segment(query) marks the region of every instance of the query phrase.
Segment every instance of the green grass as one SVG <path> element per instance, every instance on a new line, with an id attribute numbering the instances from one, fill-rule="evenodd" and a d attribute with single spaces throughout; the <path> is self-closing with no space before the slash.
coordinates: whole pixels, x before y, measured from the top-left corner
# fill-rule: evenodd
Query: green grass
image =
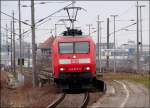
<path id="1" fill-rule="evenodd" d="M 139 83 L 143 84 L 145 86 L 150 89 L 150 81 L 149 77 L 142 77 L 140 78 L 136 78 L 138 79 L 132 78 L 130 79 L 132 80 Z"/>
<path id="2" fill-rule="evenodd" d="M 143 84 L 144 86 L 150 89 L 150 75 L 146 74 L 142 75 L 141 74 L 137 74 L 123 73 L 114 73 L 116 74 L 112 73 L 107 73 L 105 74 L 104 75 L 104 79 L 107 80 L 128 80 L 135 81 L 135 82 Z"/>

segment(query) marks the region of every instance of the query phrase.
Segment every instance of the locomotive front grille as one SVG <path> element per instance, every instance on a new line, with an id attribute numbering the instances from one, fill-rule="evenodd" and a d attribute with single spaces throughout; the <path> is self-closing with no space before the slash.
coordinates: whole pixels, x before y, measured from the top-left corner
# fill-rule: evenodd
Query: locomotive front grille
<path id="1" fill-rule="evenodd" d="M 68 68 L 68 71 L 82 71 L 82 68 Z"/>
<path id="2" fill-rule="evenodd" d="M 87 79 L 92 77 L 92 73 L 90 72 L 84 72 L 80 73 L 76 72 L 78 73 L 73 73 L 63 72 L 62 74 L 61 72 L 59 78 L 62 79 L 75 78 L 79 79 L 77 78 L 83 78 Z"/>

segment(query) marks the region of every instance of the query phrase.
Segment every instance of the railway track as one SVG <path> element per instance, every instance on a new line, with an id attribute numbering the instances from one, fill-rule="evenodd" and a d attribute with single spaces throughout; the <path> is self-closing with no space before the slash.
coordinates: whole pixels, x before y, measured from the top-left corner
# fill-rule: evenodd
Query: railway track
<path id="1" fill-rule="evenodd" d="M 71 99 L 67 99 L 67 98 L 69 98 L 69 96 L 67 96 L 68 94 L 67 95 L 64 93 L 60 96 L 54 101 L 50 105 L 47 106 L 47 108 L 55 108 L 55 107 L 59 107 L 60 106 L 60 107 L 67 107 L 62 105 L 64 105 L 64 103 L 70 103 L 67 101 L 66 100 L 71 100 Z M 88 92 L 83 93 L 83 100 L 80 101 L 81 105 L 72 106 L 72 107 L 79 107 L 79 108 L 84 108 L 87 107 L 89 101 L 89 93 Z M 78 99 L 78 97 L 76 95 L 74 95 Z M 69 95 L 72 95 L 72 94 L 69 94 Z M 63 104 L 61 104 L 63 102 Z M 68 105 L 69 108 L 69 105 Z M 66 99 L 66 100 L 65 99 Z"/>
<path id="2" fill-rule="evenodd" d="M 38 76 L 41 77 L 42 76 L 48 79 L 49 78 L 53 78 L 52 72 L 49 70 L 42 69 L 38 72 Z M 26 69 L 23 70 L 25 71 L 24 72 L 29 74 L 27 75 L 32 75 L 32 70 Z"/>
<path id="3" fill-rule="evenodd" d="M 85 95 L 84 100 L 81 106 L 80 107 L 80 108 L 84 108 L 88 105 L 89 99 L 89 92 L 87 92 L 83 95 Z"/>
<path id="4" fill-rule="evenodd" d="M 60 96 L 54 101 L 49 105 L 48 104 L 47 108 L 54 108 L 60 103 L 61 103 L 64 98 L 65 98 L 66 94 L 64 93 L 62 94 L 60 95 L 62 96 Z"/>

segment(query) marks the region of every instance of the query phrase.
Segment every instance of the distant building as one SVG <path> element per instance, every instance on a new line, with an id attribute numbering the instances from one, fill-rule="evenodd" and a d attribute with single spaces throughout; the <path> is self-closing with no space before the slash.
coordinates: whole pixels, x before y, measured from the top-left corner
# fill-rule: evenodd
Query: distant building
<path id="1" fill-rule="evenodd" d="M 114 43 L 109 43 L 109 50 L 107 50 L 107 43 L 102 43 L 100 44 L 96 43 L 96 55 L 98 55 L 98 44 L 100 49 L 101 47 L 101 54 L 102 58 L 108 54 L 108 52 L 110 56 L 110 51 L 108 51 L 114 48 Z"/>
<path id="2" fill-rule="evenodd" d="M 143 56 L 149 55 L 149 45 L 143 45 Z"/>
<path id="3" fill-rule="evenodd" d="M 55 38 L 54 37 L 50 37 L 42 43 L 40 43 L 38 48 L 41 50 L 42 55 L 44 55 L 51 54 L 51 50 L 52 44 Z"/>
<path id="4" fill-rule="evenodd" d="M 114 48 L 114 43 L 109 43 L 109 49 L 107 49 L 107 43 L 103 43 L 99 44 L 99 47 L 101 47 L 101 57 L 102 59 L 106 59 L 106 56 L 109 55 L 109 58 L 112 59 L 113 59 L 114 54 L 116 55 L 116 59 L 135 59 L 137 51 L 137 44 L 133 41 L 129 41 L 126 43 L 121 45 L 115 49 Z M 143 60 L 148 57 L 149 53 L 149 45 L 143 45 L 143 50 L 141 55 L 140 50 L 140 46 L 139 49 L 140 59 Z M 98 44 L 96 44 L 96 54 L 98 54 Z"/>
<path id="5" fill-rule="evenodd" d="M 99 47 L 101 47 L 101 49 L 107 49 L 107 43 L 101 43 L 100 42 Z M 114 43 L 109 43 L 109 49 L 113 49 L 114 47 Z M 96 43 L 96 47 L 98 48 L 98 43 Z"/>
<path id="6" fill-rule="evenodd" d="M 128 42 L 119 46 L 119 49 L 126 49 L 127 52 L 121 52 L 124 53 L 125 58 L 126 58 L 130 59 L 135 58 L 136 50 L 136 43 L 133 41 L 128 41 Z"/>

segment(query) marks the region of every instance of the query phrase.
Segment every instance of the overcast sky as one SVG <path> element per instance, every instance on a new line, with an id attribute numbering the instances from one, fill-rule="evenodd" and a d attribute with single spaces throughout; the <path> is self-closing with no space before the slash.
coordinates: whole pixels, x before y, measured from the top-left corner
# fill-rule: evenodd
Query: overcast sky
<path id="1" fill-rule="evenodd" d="M 118 17 L 116 17 L 116 30 L 132 24 L 136 22 L 136 6 L 136 1 L 76 1 L 75 6 L 81 7 L 85 9 L 86 11 L 83 10 L 79 11 L 77 18 L 77 22 L 75 23 L 75 27 L 80 27 L 84 33 L 84 34 L 88 34 L 88 26 L 85 25 L 88 24 L 92 24 L 92 28 L 97 28 L 97 18 L 98 14 L 100 16 L 100 20 L 104 21 L 102 24 L 102 42 L 106 42 L 106 21 L 108 17 L 110 18 L 110 33 L 113 32 L 113 18 L 109 16 L 117 13 Z M 71 3 L 71 1 L 57 1 L 59 2 L 53 1 L 54 2 L 45 1 L 48 3 L 44 4 L 37 4 L 41 2 L 36 0 L 35 5 L 35 20 L 37 21 L 51 14 L 67 5 Z M 57 24 L 61 24 L 63 23 L 58 21 L 61 19 L 64 19 L 67 15 L 65 11 L 62 10 L 62 11 L 54 15 L 55 16 L 62 16 L 60 17 L 52 17 L 45 23 L 38 27 L 37 26 L 36 33 L 36 41 L 37 43 L 41 43 L 50 36 L 51 36 L 50 31 L 50 29 L 54 29 L 56 22 Z M 142 8 L 143 29 L 143 42 L 144 44 L 148 44 L 149 36 L 149 2 L 147 1 L 139 1 L 139 5 L 145 5 L 147 6 Z M 125 43 L 129 40 L 136 41 L 136 25 L 134 25 L 128 28 L 128 29 L 132 31 L 127 31 L 123 30 L 119 32 L 116 33 L 116 41 L 117 45 L 119 45 Z M 9 14 L 7 15 L 11 15 L 13 10 L 14 10 L 15 14 L 15 18 L 18 18 L 18 2 L 16 1 L 2 1 L 2 12 Z M 29 7 L 21 7 L 21 17 L 22 21 L 27 21 L 30 25 L 31 21 L 31 8 Z M 7 23 L 9 28 L 10 28 L 10 22 L 11 18 L 3 14 L 2 15 L 2 26 L 5 27 Z M 57 25 L 57 30 L 58 34 L 62 33 L 66 26 L 60 25 L 58 27 Z M 31 32 L 30 32 L 26 34 L 25 35 L 25 41 L 31 42 Z M 22 23 L 22 28 L 25 31 L 30 29 L 30 27 L 23 24 Z M 30 1 L 25 1 L 21 2 L 21 5 L 26 5 L 30 6 Z M 96 32 L 91 35 L 96 42 L 97 40 L 97 34 Z M 15 25 L 16 29 L 17 34 L 18 32 L 18 21 Z M 110 41 L 113 42 L 113 35 L 110 36 Z M 2 33 L 6 33 L 4 29 L 2 29 Z M 95 31 L 97 29 L 92 29 L 91 32 Z M 53 36 L 54 34 L 54 30 L 52 32 Z M 129 21 L 131 20 L 135 20 L 135 21 Z M 18 36 L 15 37 L 18 38 Z"/>

